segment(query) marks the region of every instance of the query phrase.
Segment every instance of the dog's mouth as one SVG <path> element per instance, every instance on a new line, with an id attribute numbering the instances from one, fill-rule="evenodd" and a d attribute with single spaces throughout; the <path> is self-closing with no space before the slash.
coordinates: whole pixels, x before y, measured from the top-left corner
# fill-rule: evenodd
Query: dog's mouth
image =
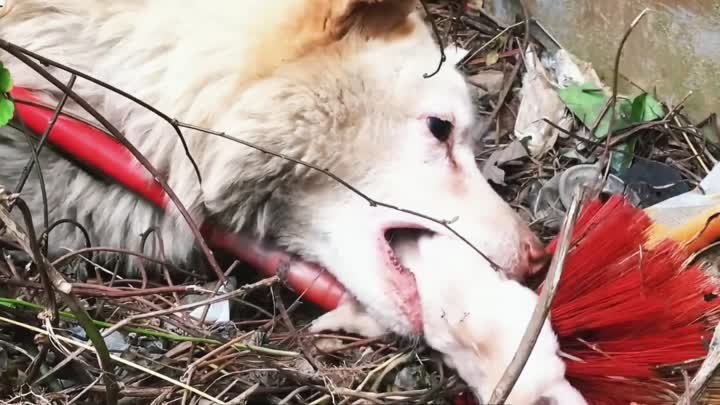
<path id="1" fill-rule="evenodd" d="M 413 332 L 418 334 L 422 333 L 422 316 L 420 298 L 414 275 L 411 270 L 403 261 L 400 253 L 401 249 L 415 248 L 420 237 L 434 233 L 426 228 L 414 225 L 408 226 L 394 226 L 384 228 L 380 242 L 380 247 L 384 257 L 387 271 L 386 275 L 396 306 L 406 318 Z"/>

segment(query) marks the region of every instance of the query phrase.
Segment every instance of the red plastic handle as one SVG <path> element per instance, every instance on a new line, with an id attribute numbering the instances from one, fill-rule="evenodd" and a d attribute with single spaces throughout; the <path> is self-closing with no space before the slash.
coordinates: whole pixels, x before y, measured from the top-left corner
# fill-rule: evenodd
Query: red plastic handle
<path id="1" fill-rule="evenodd" d="M 48 137 L 48 142 L 69 154 L 82 163 L 104 174 L 162 209 L 166 209 L 169 200 L 161 186 L 122 144 L 99 130 L 79 120 L 60 114 Z M 210 224 L 203 224 L 201 229 L 210 246 L 227 252 L 244 261 L 266 276 L 275 275 L 283 262 L 288 265 L 281 275 L 288 285 L 305 299 L 328 311 L 337 307 L 346 292 L 344 288 L 331 274 L 315 265 L 294 259 L 282 251 L 264 246 L 255 241 L 237 234 L 231 233 Z M 35 105 L 38 101 L 31 91 L 20 87 L 14 87 L 9 94 L 15 101 L 15 117 L 22 120 L 28 128 L 37 135 L 42 134 L 46 131 L 53 115 L 53 110 L 47 107 Z"/>
<path id="2" fill-rule="evenodd" d="M 276 275 L 279 268 L 281 271 L 280 276 L 292 289 L 306 300 L 328 311 L 336 308 L 347 291 L 331 274 L 314 264 L 298 260 L 277 249 L 268 248 L 242 235 L 221 231 L 217 227 L 203 226 L 202 232 L 210 246 L 224 251 L 244 261 L 261 273 L 267 276 Z"/>
<path id="3" fill-rule="evenodd" d="M 73 156 L 81 162 L 107 175 L 160 208 L 166 209 L 167 199 L 166 194 L 160 186 L 139 163 L 129 151 L 113 138 L 82 122 L 64 115 L 60 115 L 48 136 L 48 141 L 52 144 Z M 19 100 L 15 104 L 16 117 L 20 118 L 31 131 L 37 134 L 44 134 L 53 116 L 53 111 L 44 107 L 28 104 L 21 101 L 38 102 L 32 93 L 26 89 L 15 87 L 10 92 L 12 99 Z"/>

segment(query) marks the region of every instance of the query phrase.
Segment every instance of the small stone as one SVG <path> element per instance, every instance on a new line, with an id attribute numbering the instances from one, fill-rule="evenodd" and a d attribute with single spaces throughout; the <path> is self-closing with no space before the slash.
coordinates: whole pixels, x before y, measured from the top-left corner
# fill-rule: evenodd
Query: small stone
<path id="1" fill-rule="evenodd" d="M 405 391 L 423 389 L 430 386 L 430 382 L 426 371 L 420 364 L 406 367 L 399 371 L 395 377 L 393 384 L 396 390 L 401 391 Z"/>
<path id="2" fill-rule="evenodd" d="M 331 352 L 336 350 L 344 346 L 344 342 L 340 339 L 334 338 L 320 338 L 316 340 L 315 339 L 314 344 L 319 352 Z"/>
<path id="3" fill-rule="evenodd" d="M 104 337 L 105 344 L 110 352 L 122 353 L 127 350 L 130 346 L 124 334 L 118 331 L 115 331 L 109 335 Z M 101 333 L 104 333 L 104 329 Z"/>

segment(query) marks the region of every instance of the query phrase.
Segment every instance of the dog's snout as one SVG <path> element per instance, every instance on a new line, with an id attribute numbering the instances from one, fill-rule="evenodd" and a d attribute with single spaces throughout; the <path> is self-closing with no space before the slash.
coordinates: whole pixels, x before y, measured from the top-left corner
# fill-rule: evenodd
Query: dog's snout
<path id="1" fill-rule="evenodd" d="M 536 235 L 528 229 L 522 236 L 520 250 L 520 260 L 516 271 L 521 278 L 526 278 L 536 274 L 545 268 L 550 258 L 546 250 L 544 245 Z"/>

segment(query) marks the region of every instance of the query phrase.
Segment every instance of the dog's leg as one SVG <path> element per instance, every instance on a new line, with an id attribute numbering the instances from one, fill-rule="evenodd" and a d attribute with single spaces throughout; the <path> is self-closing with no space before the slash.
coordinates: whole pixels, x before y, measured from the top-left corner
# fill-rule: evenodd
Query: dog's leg
<path id="1" fill-rule="evenodd" d="M 309 328 L 310 333 L 318 333 L 324 331 L 343 331 L 347 333 L 352 333 L 370 338 L 381 336 L 389 332 L 384 328 L 372 317 L 352 298 L 344 298 L 337 308 L 321 316 L 314 320 Z"/>

